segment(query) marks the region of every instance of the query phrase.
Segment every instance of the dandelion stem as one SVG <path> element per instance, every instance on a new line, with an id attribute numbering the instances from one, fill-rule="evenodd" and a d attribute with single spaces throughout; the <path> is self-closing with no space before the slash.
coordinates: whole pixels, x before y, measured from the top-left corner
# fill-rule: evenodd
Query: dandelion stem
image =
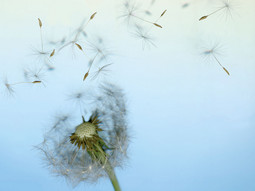
<path id="1" fill-rule="evenodd" d="M 225 6 L 222 7 L 211 13 L 206 16 L 209 16 L 227 7 Z"/>
<path id="2" fill-rule="evenodd" d="M 67 46 L 71 44 L 73 44 L 77 42 L 78 41 L 78 37 L 79 37 L 82 31 L 84 31 L 84 30 L 92 19 L 93 19 L 96 13 L 95 11 L 95 13 L 91 15 L 90 19 L 85 23 L 85 26 L 83 23 L 81 27 L 79 27 L 78 31 L 75 36 L 73 40 L 74 41 L 71 41 L 61 47 L 60 47 L 58 51 L 60 51 Z"/>
<path id="3" fill-rule="evenodd" d="M 98 51 L 92 60 L 91 63 L 91 65 L 89 67 L 89 72 L 95 60 L 99 53 Z"/>
<path id="4" fill-rule="evenodd" d="M 41 81 L 35 81 L 31 82 L 19 82 L 11 84 L 8 85 L 13 85 L 11 86 L 15 85 L 27 83 L 41 83 Z"/>
<path id="5" fill-rule="evenodd" d="M 121 189 L 116 176 L 114 170 L 108 162 L 107 164 L 107 168 L 105 168 L 105 170 L 109 177 L 113 186 L 115 191 L 121 191 Z"/>
<path id="6" fill-rule="evenodd" d="M 214 54 L 212 54 L 214 58 L 221 67 L 223 68 L 223 66 L 222 65 Z"/>
<path id="7" fill-rule="evenodd" d="M 149 21 L 135 15 L 131 14 L 132 16 L 145 22 L 152 24 L 155 24 L 153 22 Z"/>
<path id="8" fill-rule="evenodd" d="M 105 151 L 104 147 L 108 147 L 107 146 L 103 140 L 99 136 L 98 139 L 96 143 L 92 144 L 90 150 L 87 150 L 88 153 L 91 157 L 93 161 L 99 163 L 108 175 L 113 186 L 115 191 L 121 191 L 120 186 L 119 184 L 113 168 L 110 163 L 107 156 L 108 156 L 106 152 Z M 86 146 L 89 147 L 91 146 Z"/>
<path id="9" fill-rule="evenodd" d="M 40 27 L 40 33 L 41 43 L 42 53 L 43 51 L 43 44 L 42 33 L 42 29 Z"/>
<path id="10" fill-rule="evenodd" d="M 213 54 L 212 54 L 215 59 L 217 62 L 228 75 L 230 75 L 230 74 L 226 68 L 224 67 L 223 66 L 219 61 L 215 55 Z"/>

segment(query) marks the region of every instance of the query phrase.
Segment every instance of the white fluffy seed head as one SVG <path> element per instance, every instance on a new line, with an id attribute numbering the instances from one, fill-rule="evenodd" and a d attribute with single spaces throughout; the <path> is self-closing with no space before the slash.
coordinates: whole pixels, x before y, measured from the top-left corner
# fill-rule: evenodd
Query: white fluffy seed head
<path id="1" fill-rule="evenodd" d="M 84 122 L 86 123 L 83 123 L 76 127 L 75 134 L 80 138 L 85 138 L 83 137 L 90 138 L 94 135 L 96 134 L 96 126 L 93 124 L 89 122 Z"/>

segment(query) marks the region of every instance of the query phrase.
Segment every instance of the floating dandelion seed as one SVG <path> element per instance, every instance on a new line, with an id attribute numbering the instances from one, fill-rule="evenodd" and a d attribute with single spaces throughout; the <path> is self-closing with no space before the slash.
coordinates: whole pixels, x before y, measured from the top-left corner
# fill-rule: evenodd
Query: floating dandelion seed
<path id="1" fill-rule="evenodd" d="M 117 18 L 121 18 L 127 21 L 128 25 L 130 22 L 131 17 L 132 19 L 132 15 L 134 15 L 138 10 L 138 6 L 133 3 L 131 5 L 130 1 L 127 0 L 124 2 L 123 11 L 125 13 Z"/>
<path id="2" fill-rule="evenodd" d="M 37 49 L 38 48 L 32 48 L 33 54 L 31 54 L 38 57 L 36 58 L 40 61 L 38 62 L 42 61 L 49 60 L 49 56 L 50 52 L 46 51 L 42 51 Z"/>
<path id="3" fill-rule="evenodd" d="M 157 27 L 161 28 L 163 27 L 155 22 L 152 22 L 136 15 L 135 12 L 137 12 L 138 8 L 137 6 L 133 4 L 134 5 L 130 5 L 127 1 L 124 5 L 125 5 L 125 14 L 122 15 L 118 18 L 123 18 L 127 20 L 129 24 L 130 18 L 135 18 L 144 22 L 147 23 L 151 24 Z"/>
<path id="4" fill-rule="evenodd" d="M 26 80 L 31 81 L 42 81 L 40 82 L 44 81 L 45 73 L 44 66 L 41 66 L 39 69 L 38 67 L 28 68 L 24 69 L 24 75 L 26 79 Z"/>
<path id="5" fill-rule="evenodd" d="M 164 16 L 167 11 L 168 10 L 164 10 L 158 18 L 154 21 L 154 25 L 157 25 L 155 26 L 159 25 L 157 26 L 161 28 L 163 28 L 161 27 L 163 26 L 157 24 L 158 21 Z M 144 31 L 144 36 L 148 36 L 147 35 L 150 31 L 152 29 L 152 25 L 147 31 L 146 34 Z M 141 27 L 140 26 L 140 28 L 141 28 Z"/>
<path id="6" fill-rule="evenodd" d="M 224 10 L 229 14 L 232 16 L 232 12 L 231 14 L 232 8 L 232 3 L 231 5 L 229 0 L 224 0 L 222 3 L 224 4 L 216 10 L 209 14 L 201 17 L 199 20 L 200 21 L 207 19 L 208 17 L 216 13 Z"/>
<path id="7" fill-rule="evenodd" d="M 15 92 L 13 87 L 14 86 L 9 83 L 7 78 L 4 78 L 3 83 L 4 91 L 2 92 L 6 92 L 6 95 L 11 96 L 12 96 L 16 93 Z"/>
<path id="8" fill-rule="evenodd" d="M 39 59 L 43 58 L 45 60 L 43 61 L 48 61 L 50 56 L 51 58 L 54 55 L 55 51 L 54 49 L 51 53 L 49 52 L 44 50 L 44 47 L 42 33 L 42 21 L 38 18 L 39 25 L 40 29 L 40 36 L 41 44 L 41 48 L 40 50 L 36 48 L 32 48 L 32 51 L 35 53 L 32 55 L 37 55 Z"/>
<path id="9" fill-rule="evenodd" d="M 141 27 L 137 25 L 136 28 L 135 32 L 133 36 L 136 38 L 140 39 L 142 42 L 142 47 L 144 50 L 147 45 L 149 47 L 151 45 L 155 47 L 156 47 L 156 46 L 153 41 L 154 39 L 149 35 L 149 31 L 150 30 L 146 31 Z"/>
<path id="10" fill-rule="evenodd" d="M 213 48 L 205 50 L 202 54 L 207 57 L 212 57 L 220 66 L 228 75 L 230 75 L 229 71 L 222 65 L 217 57 L 217 56 L 219 53 L 218 48 L 219 50 L 219 45 L 217 44 L 213 46 Z"/>
<path id="11" fill-rule="evenodd" d="M 38 84 L 42 82 L 40 81 L 35 81 L 25 82 L 21 82 L 9 83 L 7 78 L 5 78 L 4 81 L 4 87 L 8 95 L 14 95 L 15 93 L 14 89 L 13 87 L 17 85 L 24 84 Z"/>
<path id="12" fill-rule="evenodd" d="M 76 33 L 73 39 L 73 40 L 70 41 L 65 44 L 58 49 L 58 53 L 59 52 L 66 47 L 70 45 L 74 45 L 75 44 L 79 49 L 83 51 L 81 46 L 77 43 L 78 41 L 78 37 L 79 39 L 80 34 L 84 34 L 82 35 L 87 34 L 84 31 L 84 30 L 91 20 L 93 20 L 95 16 L 98 13 L 96 12 L 92 14 L 87 22 L 84 21 L 86 20 L 83 21 L 81 25 L 76 31 Z"/>
<path id="13" fill-rule="evenodd" d="M 30 82 L 18 82 L 10 84 L 6 84 L 6 86 L 10 87 L 11 86 L 22 84 L 28 83 L 37 84 L 42 82 L 40 81 L 34 81 Z"/>
<path id="14" fill-rule="evenodd" d="M 114 170 L 117 167 L 121 167 L 127 157 L 127 152 L 129 140 L 126 109 L 124 95 L 121 89 L 114 85 L 110 84 L 106 84 L 99 89 L 100 99 L 92 105 L 85 105 L 90 109 L 91 113 L 87 122 L 83 116 L 82 118 L 82 122 L 75 125 L 63 125 L 63 121 L 54 128 L 52 128 L 45 134 L 43 142 L 36 147 L 36 148 L 40 150 L 46 163 L 54 174 L 65 177 L 68 182 L 75 186 L 82 182 L 96 182 L 101 177 L 109 177 L 115 190 L 120 191 L 120 187 L 116 176 Z M 98 97 L 93 94 L 92 98 Z"/>
<path id="15" fill-rule="evenodd" d="M 99 56 L 101 56 L 100 60 L 106 58 L 106 56 L 102 49 L 99 48 L 99 47 L 92 45 L 92 49 L 91 50 L 97 51 L 95 56 L 90 60 L 88 66 L 89 64 L 89 68 L 88 70 L 85 74 L 83 78 L 83 81 L 85 81 L 88 76 L 92 66 L 95 61 L 95 59 Z M 100 45 L 102 43 L 102 39 L 100 38 L 99 37 L 99 41 Z M 106 67 L 102 67 L 102 69 L 104 68 Z"/>
<path id="16" fill-rule="evenodd" d="M 154 23 L 154 25 L 159 27 L 162 28 L 162 26 L 157 24 L 157 23 L 165 14 L 167 10 L 164 10 L 158 18 Z"/>
<path id="17" fill-rule="evenodd" d="M 88 70 L 85 74 L 83 78 L 83 81 L 85 81 L 89 74 L 91 68 L 94 62 L 94 61 L 96 58 L 98 54 L 99 53 L 97 53 L 92 60 L 89 61 L 89 69 Z"/>
<path id="18" fill-rule="evenodd" d="M 97 62 L 99 62 L 103 60 L 106 60 L 111 54 L 112 56 L 112 53 L 110 49 L 106 47 L 105 46 L 103 42 L 102 38 L 98 38 L 96 42 L 89 42 L 88 40 L 87 45 L 88 45 L 87 50 L 94 54 L 95 55 L 91 60 L 89 63 L 89 65 L 93 64 L 97 59 Z"/>
<path id="19" fill-rule="evenodd" d="M 100 76 L 101 74 L 101 76 L 104 75 L 104 76 L 109 72 L 108 68 L 111 64 L 112 65 L 112 63 L 110 64 L 107 64 L 101 67 L 100 66 L 96 72 L 95 71 L 91 79 L 94 80 Z"/>

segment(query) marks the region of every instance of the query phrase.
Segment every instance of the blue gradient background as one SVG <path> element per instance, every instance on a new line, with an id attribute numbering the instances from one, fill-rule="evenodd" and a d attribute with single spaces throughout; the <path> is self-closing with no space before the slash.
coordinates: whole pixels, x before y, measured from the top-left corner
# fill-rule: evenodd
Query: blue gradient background
<path id="1" fill-rule="evenodd" d="M 40 45 L 39 31 L 37 17 L 41 18 L 44 24 L 44 40 L 55 39 L 66 34 L 79 25 L 81 21 L 95 11 L 99 12 L 88 28 L 88 33 L 97 36 L 103 36 L 116 55 L 112 58 L 114 64 L 109 78 L 121 86 L 127 94 L 132 140 L 130 147 L 130 160 L 124 169 L 118 169 L 116 172 L 123 191 L 159 190 L 190 191 L 255 191 L 255 108 L 255 91 L 254 87 L 255 77 L 255 24 L 255 1 L 236 1 L 232 18 L 225 19 L 225 15 L 214 15 L 202 22 L 197 22 L 200 17 L 214 10 L 220 1 L 193 0 L 185 10 L 180 7 L 185 1 L 157 0 L 152 8 L 155 17 L 165 9 L 169 10 L 159 22 L 164 29 L 155 29 L 154 34 L 157 47 L 143 50 L 139 41 L 131 37 L 126 25 L 116 18 L 121 14 L 121 1 L 77 0 L 69 1 L 57 0 L 53 2 L 49 0 L 0 0 L 0 39 L 1 77 L 6 75 L 10 81 L 18 81 L 23 78 L 22 67 L 37 61 L 31 54 L 31 47 Z M 46 87 L 17 86 L 14 98 L 1 95 L 0 108 L 0 126 L 1 130 L 0 147 L 1 152 L 0 163 L 0 190 L 10 191 L 33 190 L 43 191 L 50 190 L 73 190 L 62 178 L 52 176 L 43 165 L 39 153 L 32 147 L 42 141 L 43 134 L 47 129 L 52 116 L 58 111 L 67 108 L 66 95 L 74 86 L 78 88 L 84 86 L 80 79 L 83 69 L 84 58 L 78 51 L 74 59 L 71 54 L 59 56 L 54 61 L 57 70 L 47 77 Z M 204 47 L 205 42 L 220 42 L 225 47 L 220 60 L 230 73 L 230 78 L 215 62 L 205 61 L 202 57 L 200 47 Z M 74 190 L 101 191 L 113 190 L 109 180 L 103 179 L 96 185 L 82 184 L 78 186 Z M 141 5 L 149 4 L 145 1 L 139 1 Z"/>

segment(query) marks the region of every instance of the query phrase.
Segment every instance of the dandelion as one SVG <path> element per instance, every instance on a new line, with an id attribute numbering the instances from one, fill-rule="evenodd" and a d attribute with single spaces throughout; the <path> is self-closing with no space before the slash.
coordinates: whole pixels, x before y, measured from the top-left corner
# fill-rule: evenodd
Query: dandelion
<path id="1" fill-rule="evenodd" d="M 127 2 L 123 5 L 125 5 L 124 8 L 125 6 L 124 12 L 125 10 L 125 14 L 122 15 L 118 18 L 123 18 L 127 20 L 128 24 L 131 18 L 136 18 L 136 19 L 144 22 L 147 23 L 151 24 L 157 27 L 161 28 L 163 27 L 155 22 L 150 21 L 138 16 L 137 16 L 136 12 L 138 11 L 138 7 L 134 4 L 132 5 L 128 3 L 130 2 Z"/>
<path id="2" fill-rule="evenodd" d="M 94 73 L 92 79 L 93 80 L 94 80 L 100 76 L 100 75 L 103 76 L 104 76 L 109 72 L 108 68 L 111 64 L 112 65 L 112 63 L 110 64 L 107 64 L 101 67 L 98 67 L 98 70 L 95 72 Z"/>
<path id="3" fill-rule="evenodd" d="M 36 48 L 32 47 L 32 53 L 33 51 L 32 55 L 35 56 L 36 56 L 36 57 L 39 62 L 44 61 L 48 61 L 49 59 L 49 55 L 52 54 L 48 51 L 43 51 Z"/>
<path id="4" fill-rule="evenodd" d="M 202 52 L 203 55 L 208 58 L 208 57 L 212 57 L 220 66 L 228 75 L 230 75 L 229 71 L 223 66 L 219 60 L 217 55 L 219 55 L 219 48 L 220 48 L 219 44 L 214 45 L 211 49 L 207 49 Z"/>
<path id="5" fill-rule="evenodd" d="M 45 81 L 44 79 L 46 70 L 45 72 L 44 67 L 44 66 L 39 67 L 41 68 L 35 67 L 31 68 L 27 68 L 22 71 L 24 71 L 24 75 L 26 79 L 26 80 L 31 81 Z M 49 68 L 50 66 L 51 65 L 46 66 Z"/>
<path id="6" fill-rule="evenodd" d="M 43 40 L 42 29 L 42 22 L 40 18 L 38 18 L 39 26 L 40 30 L 40 34 L 41 48 L 40 50 L 36 48 L 32 48 L 32 50 L 34 53 L 32 54 L 38 56 L 39 59 L 44 58 L 42 59 L 47 60 L 54 55 L 55 51 L 54 49 L 51 53 L 49 51 L 45 51 L 44 48 Z"/>
<path id="7" fill-rule="evenodd" d="M 85 81 L 89 75 L 89 73 L 92 67 L 92 64 L 93 66 L 95 61 L 97 58 L 98 62 L 99 62 L 108 57 L 110 53 L 103 47 L 102 42 L 103 42 L 101 38 L 98 39 L 99 45 L 95 45 L 91 43 L 88 43 L 88 44 L 90 48 L 87 48 L 96 54 L 95 55 L 92 59 L 89 60 L 88 66 L 89 68 L 83 77 L 83 81 Z M 105 68 L 104 66 L 102 69 Z"/>
<path id="8" fill-rule="evenodd" d="M 130 22 L 130 20 L 135 13 L 138 12 L 139 8 L 138 10 L 138 6 L 133 3 L 129 3 L 131 2 L 127 0 L 124 3 L 123 10 L 124 14 L 118 17 L 121 18 L 127 21 L 128 25 Z"/>
<path id="9" fill-rule="evenodd" d="M 87 72 L 85 74 L 83 78 L 83 81 L 85 81 L 89 74 L 91 68 L 94 62 L 94 61 L 98 55 L 99 51 L 94 57 L 93 59 L 89 61 L 89 68 Z"/>
<path id="10" fill-rule="evenodd" d="M 40 150 L 47 165 L 54 174 L 65 177 L 68 183 L 69 181 L 74 187 L 81 182 L 87 182 L 92 183 L 97 181 L 101 177 L 109 177 L 114 188 L 117 191 L 121 191 L 114 169 L 117 167 L 122 167 L 127 157 L 127 151 L 129 141 L 126 106 L 123 91 L 118 87 L 111 84 L 105 84 L 98 89 L 101 99 L 99 99 L 92 105 L 86 105 L 91 111 L 87 121 L 82 115 L 82 121 L 73 125 L 69 125 L 67 126 L 62 124 L 55 126 L 54 131 L 51 129 L 44 135 L 44 141 L 35 148 Z M 98 96 L 92 95 L 93 99 Z"/>
<path id="11" fill-rule="evenodd" d="M 225 0 L 221 2 L 223 3 L 223 5 L 211 13 L 207 15 L 201 17 L 199 20 L 200 21 L 207 19 L 208 17 L 218 12 L 225 10 L 227 13 L 228 15 L 229 13 L 232 17 L 232 13 L 231 12 L 233 8 L 232 5 L 229 0 Z"/>
<path id="12" fill-rule="evenodd" d="M 59 52 L 66 47 L 70 45 L 76 45 L 79 49 L 83 51 L 81 46 L 77 43 L 78 41 L 78 37 L 79 39 L 80 34 L 82 34 L 86 36 L 86 32 L 85 34 L 84 30 L 91 20 L 93 20 L 95 16 L 98 13 L 96 12 L 92 14 L 87 22 L 84 21 L 86 20 L 83 21 L 81 25 L 77 30 L 75 35 L 73 39 L 62 46 L 58 49 L 58 53 Z"/>
<path id="13" fill-rule="evenodd" d="M 161 28 L 162 28 L 162 26 L 156 23 L 165 15 L 165 14 L 167 10 L 164 10 L 159 17 L 155 20 L 153 24 L 158 27 Z"/>
<path id="14" fill-rule="evenodd" d="M 16 93 L 15 92 L 12 84 L 9 83 L 8 78 L 4 78 L 3 83 L 4 92 L 8 93 L 7 94 L 7 95 L 12 96 Z"/>
<path id="15" fill-rule="evenodd" d="M 9 83 L 5 83 L 5 84 L 8 89 L 10 89 L 10 87 L 15 85 L 28 83 L 37 84 L 42 82 L 40 81 L 34 81 L 30 82 L 18 82 L 10 84 Z"/>
<path id="16" fill-rule="evenodd" d="M 22 84 L 39 84 L 42 82 L 38 80 L 27 82 L 21 82 L 9 83 L 8 79 L 6 77 L 3 82 L 4 89 L 6 90 L 7 94 L 8 95 L 13 96 L 15 94 L 14 87 L 14 86 Z"/>
<path id="17" fill-rule="evenodd" d="M 90 68 L 91 66 L 95 61 L 97 58 L 98 62 L 99 62 L 105 59 L 107 59 L 107 57 L 108 57 L 112 54 L 110 49 L 106 47 L 105 46 L 103 42 L 102 38 L 97 38 L 99 39 L 95 42 L 89 42 L 88 40 L 87 45 L 88 45 L 87 50 L 94 54 L 94 57 L 90 60 L 89 65 Z"/>
<path id="18" fill-rule="evenodd" d="M 147 45 L 149 47 L 151 45 L 155 47 L 156 47 L 156 46 L 153 41 L 155 40 L 149 35 L 149 31 L 146 31 L 141 27 L 137 25 L 136 28 L 135 32 L 133 34 L 134 37 L 140 39 L 142 43 L 142 47 L 144 50 Z"/>

